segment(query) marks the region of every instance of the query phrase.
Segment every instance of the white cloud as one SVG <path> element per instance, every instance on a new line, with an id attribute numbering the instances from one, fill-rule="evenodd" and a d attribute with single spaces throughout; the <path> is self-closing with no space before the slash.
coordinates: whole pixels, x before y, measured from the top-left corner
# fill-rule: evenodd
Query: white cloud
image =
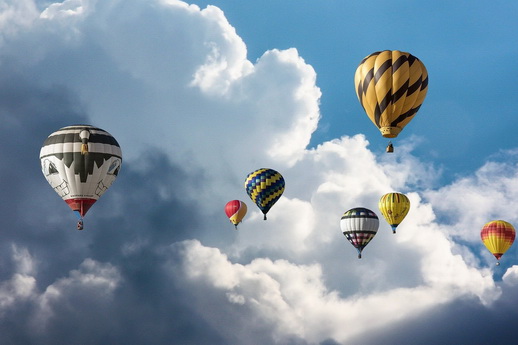
<path id="1" fill-rule="evenodd" d="M 424 266 L 425 271 L 443 267 L 441 272 L 424 272 L 430 278 L 427 283 L 413 288 L 400 288 L 388 289 L 375 293 L 365 294 L 360 291 L 350 296 L 341 296 L 339 292 L 327 289 L 320 264 L 298 265 L 284 260 L 256 259 L 245 265 L 231 263 L 226 256 L 217 249 L 204 247 L 197 241 L 188 241 L 183 244 L 183 267 L 185 276 L 195 285 L 202 281 L 211 287 L 222 291 L 228 298 L 229 302 L 245 306 L 264 322 L 268 323 L 273 329 L 279 341 L 292 336 L 298 336 L 312 343 L 318 343 L 330 337 L 338 341 L 346 341 L 363 333 L 418 315 L 429 308 L 451 301 L 457 297 L 468 294 L 494 293 L 490 277 L 480 277 L 474 269 L 466 269 L 463 265 L 460 257 L 451 257 L 446 253 L 436 252 Z M 436 266 L 430 268 L 432 259 L 441 259 Z M 208 317 L 207 322 L 214 322 Z"/>
<path id="2" fill-rule="evenodd" d="M 74 0 L 67 0 L 60 3 L 55 3 L 51 4 L 41 13 L 40 17 L 46 19 L 58 19 L 63 17 L 74 16 L 79 16 L 85 14 L 85 7 L 89 6 L 90 1 Z"/>
<path id="3" fill-rule="evenodd" d="M 3 317 L 5 312 L 11 307 L 16 305 L 18 303 L 22 303 L 26 301 L 30 301 L 35 295 L 36 291 L 36 280 L 33 276 L 35 269 L 35 264 L 34 260 L 26 248 L 20 248 L 12 244 L 12 259 L 15 265 L 15 271 L 10 279 L 1 283 L 0 286 L 0 316 Z"/>
<path id="4" fill-rule="evenodd" d="M 117 268 L 110 264 L 103 264 L 91 259 L 85 259 L 80 265 L 78 269 L 70 271 L 68 277 L 58 279 L 53 283 L 46 287 L 45 291 L 38 295 L 36 301 L 36 311 L 32 321 L 35 329 L 43 331 L 48 323 L 60 313 L 55 310 L 66 309 L 73 303 L 78 307 L 84 307 L 93 308 L 109 304 L 112 300 L 114 290 L 118 287 L 121 282 L 121 276 Z M 89 312 L 85 308 L 84 312 Z"/>
<path id="5" fill-rule="evenodd" d="M 38 291 L 36 278 L 38 274 L 34 259 L 27 249 L 13 246 L 12 258 L 16 265 L 16 270 L 10 279 L 0 284 L 0 310 L 2 314 L 17 303 L 28 302 L 35 303 L 38 310 L 37 323 L 45 323 L 53 314 L 53 307 L 65 301 L 75 295 L 96 296 L 95 298 L 102 300 L 110 297 L 115 288 L 119 285 L 121 278 L 116 268 L 109 264 L 103 264 L 87 258 L 76 270 L 72 270 L 68 277 L 59 279 L 47 287 L 43 293 Z"/>
<path id="6" fill-rule="evenodd" d="M 32 256 L 26 248 L 20 248 L 15 245 L 12 245 L 13 259 L 16 265 L 16 272 L 25 275 L 33 275 L 36 270 L 36 263 Z"/>
<path id="7" fill-rule="evenodd" d="M 3 317 L 6 310 L 16 304 L 29 300 L 33 297 L 36 287 L 36 281 L 34 277 L 18 273 L 15 273 L 10 280 L 3 282 L 0 286 L 0 316 Z"/>
<path id="8" fill-rule="evenodd" d="M 175 159 L 188 159 L 200 165 L 212 165 L 221 170 L 231 162 L 240 170 L 265 162 L 276 162 L 280 164 L 293 164 L 307 145 L 319 119 L 318 104 L 321 91 L 315 86 L 316 74 L 312 67 L 306 64 L 295 49 L 267 51 L 254 65 L 246 59 L 246 46 L 218 8 L 211 6 L 201 10 L 196 6 L 179 6 L 180 2 L 124 2 L 120 1 L 94 2 L 72 0 L 50 6 L 40 21 L 34 23 L 34 35 L 41 37 L 42 42 L 31 42 L 32 50 L 41 53 L 40 59 L 28 61 L 24 69 L 36 83 L 44 85 L 60 84 L 77 93 L 87 107 L 92 120 L 116 136 L 123 146 L 125 155 L 133 158 L 142 151 L 138 148 L 157 147 L 166 150 Z M 14 55 L 23 55 L 27 45 L 19 44 L 20 51 L 10 51 Z M 74 30 L 55 30 L 65 26 Z M 80 12 L 79 8 L 91 8 Z"/>
<path id="9" fill-rule="evenodd" d="M 489 161 L 472 175 L 460 178 L 455 183 L 442 187 L 437 190 L 430 190 L 425 193 L 426 198 L 433 204 L 434 209 L 445 223 L 444 228 L 450 234 L 471 242 L 480 241 L 480 231 L 486 222 L 501 219 L 515 224 L 518 219 L 512 207 L 502 207 L 502 205 L 513 205 L 518 196 L 518 169 L 515 162 L 515 152 L 502 153 L 505 157 L 503 161 L 493 160 Z"/>
<path id="10" fill-rule="evenodd" d="M 229 97 L 228 92 L 234 82 L 252 73 L 253 68 L 252 64 L 246 58 L 247 51 L 244 43 L 236 33 L 234 28 L 228 22 L 223 13 L 219 8 L 213 6 L 209 6 L 199 13 L 208 25 L 207 32 L 208 37 L 204 40 L 204 45 L 209 51 L 204 64 L 198 67 L 193 77 L 191 85 L 199 87 L 203 92 L 214 95 L 216 97 Z"/>
<path id="11" fill-rule="evenodd" d="M 514 265 L 507 269 L 507 270 L 504 274 L 502 278 L 502 279 L 505 283 L 509 285 L 514 286 L 518 284 L 518 266 Z"/>
<path id="12" fill-rule="evenodd" d="M 9 38 L 18 33 L 26 27 L 30 26 L 37 17 L 38 17 L 39 13 L 33 0 L 2 0 L 0 3 L 0 35 L 2 38 L 2 43 L 5 38 Z"/>

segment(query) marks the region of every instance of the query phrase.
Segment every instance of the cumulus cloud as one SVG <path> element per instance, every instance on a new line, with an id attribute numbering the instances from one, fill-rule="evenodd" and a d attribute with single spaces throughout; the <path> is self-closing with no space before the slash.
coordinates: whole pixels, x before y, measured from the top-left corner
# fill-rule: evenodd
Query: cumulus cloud
<path id="1" fill-rule="evenodd" d="M 118 340 L 127 343 L 298 344 L 345 343 L 411 320 L 425 320 L 433 311 L 444 311 L 466 300 L 487 313 L 505 297 L 512 296 L 516 269 L 510 268 L 500 282 L 493 269 L 480 259 L 479 222 L 492 216 L 515 217 L 500 207 L 502 201 L 514 203 L 516 165 L 497 159 L 446 186 L 435 188 L 440 169 L 412 155 L 412 141 L 400 144 L 397 158 L 375 156 L 364 135 L 344 136 L 307 148 L 318 123 L 321 92 L 316 83 L 316 72 L 295 49 L 270 49 L 254 62 L 247 60 L 246 45 L 218 7 L 203 8 L 180 1 L 69 0 L 49 5 L 39 13 L 33 1 L 4 1 L 1 8 L 0 115 L 8 133 L 0 139 L 2 159 L 12 165 L 0 167 L 2 190 L 9 195 L 9 207 L 0 210 L 7 229 L 0 234 L 4 260 L 0 273 L 0 340 L 52 344 L 56 338 L 89 344 Z M 88 214 L 83 233 L 67 230 L 69 210 L 49 188 L 40 173 L 36 155 L 44 138 L 58 127 L 85 121 L 111 132 L 121 144 L 125 160 L 118 180 Z M 376 210 L 380 195 L 395 190 L 407 193 L 412 203 L 411 211 L 394 236 L 382 218 L 378 234 L 365 250 L 363 259 L 357 260 L 355 251 L 339 230 L 340 215 L 357 205 Z M 277 169 L 286 178 L 286 191 L 265 220 L 243 191 L 243 181 L 247 173 L 263 166 Z M 223 215 L 223 205 L 230 199 L 245 199 L 250 210 L 237 232 Z M 9 328 L 8 318 L 21 320 L 17 328 Z M 87 331 L 94 326 L 98 331 L 94 336 Z"/>
<path id="2" fill-rule="evenodd" d="M 448 229 L 452 235 L 458 236 L 469 241 L 473 241 L 479 237 L 479 233 L 485 223 L 491 220 L 502 219 L 512 223 L 517 221 L 516 214 L 509 208 L 500 206 L 512 204 L 518 195 L 518 178 L 515 151 L 508 151 L 492 158 L 472 175 L 459 178 L 455 184 L 445 186 L 437 190 L 431 190 L 426 193 L 427 198 L 433 203 L 436 211 L 440 216 L 445 224 L 449 225 Z"/>
<path id="3" fill-rule="evenodd" d="M 479 286 L 470 292 L 476 294 L 490 288 L 491 282 L 487 277 L 476 282 L 477 273 L 473 270 L 469 273 L 462 265 L 459 256 L 439 267 L 452 266 L 451 272 L 442 272 L 428 275 L 433 278 L 439 276 L 441 278 L 413 288 L 397 288 L 364 294 L 360 291 L 350 296 L 341 296 L 340 292 L 327 289 L 320 264 L 304 265 L 297 265 L 284 260 L 273 261 L 265 258 L 258 258 L 246 265 L 231 263 L 226 255 L 217 249 L 204 247 L 198 241 L 186 241 L 182 247 L 184 276 L 194 285 L 201 282 L 221 291 L 221 295 L 227 296 L 229 304 L 235 304 L 237 308 L 246 308 L 272 327 L 277 343 L 284 343 L 285 339 L 292 337 L 304 339 L 313 345 L 329 338 L 344 344 L 362 334 L 368 329 L 372 331 L 391 323 L 397 323 L 408 318 L 412 318 L 429 309 L 452 301 L 457 297 L 468 294 L 471 284 L 482 284 L 487 286 Z M 461 279 L 454 279 L 455 272 L 466 272 Z M 240 327 L 249 327 L 246 320 L 237 321 Z M 207 322 L 220 322 L 212 318 L 212 314 L 207 314 Z M 456 268 L 452 261 L 458 262 Z"/>
<path id="4" fill-rule="evenodd" d="M 93 315 L 98 313 L 108 304 L 112 302 L 113 293 L 119 284 L 121 278 L 118 269 L 109 264 L 102 264 L 90 259 L 86 259 L 79 266 L 78 270 L 72 270 L 68 277 L 59 279 L 55 282 L 47 287 L 44 292 L 37 296 L 37 305 L 33 320 L 35 329 L 43 333 L 50 322 L 56 317 L 62 318 L 65 314 L 71 316 L 78 317 L 77 321 L 80 321 L 82 313 Z M 69 308 L 72 304 L 75 308 Z"/>
<path id="5" fill-rule="evenodd" d="M 36 281 L 32 275 L 34 272 L 34 263 L 30 254 L 26 248 L 19 248 L 13 245 L 12 250 L 12 259 L 15 266 L 15 272 L 9 280 L 3 281 L 0 287 L 0 314 L 4 317 L 9 308 L 14 307 L 18 304 L 31 299 L 34 295 L 36 288 Z"/>
<path id="6" fill-rule="evenodd" d="M 502 278 L 505 283 L 509 285 L 516 285 L 518 282 L 518 266 L 514 265 L 508 269 L 507 270 L 503 276 Z"/>

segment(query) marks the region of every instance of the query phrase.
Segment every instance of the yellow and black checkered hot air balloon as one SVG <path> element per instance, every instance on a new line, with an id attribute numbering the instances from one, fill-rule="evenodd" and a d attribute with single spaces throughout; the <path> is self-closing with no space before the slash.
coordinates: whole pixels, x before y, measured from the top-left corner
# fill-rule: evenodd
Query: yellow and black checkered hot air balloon
<path id="1" fill-rule="evenodd" d="M 262 168 L 252 172 L 246 177 L 244 185 L 247 193 L 253 202 L 257 205 L 264 215 L 264 220 L 266 220 L 266 214 L 282 195 L 285 188 L 285 182 L 283 176 L 278 172 L 272 169 Z"/>
<path id="2" fill-rule="evenodd" d="M 382 135 L 387 138 L 395 138 L 412 119 L 422 105 L 428 90 L 428 73 L 423 63 L 416 57 L 408 53 L 395 50 L 385 50 L 370 54 L 361 61 L 355 73 L 355 88 L 359 101 L 370 119 L 380 130 Z M 392 152 L 392 144 L 388 145 L 387 152 Z"/>

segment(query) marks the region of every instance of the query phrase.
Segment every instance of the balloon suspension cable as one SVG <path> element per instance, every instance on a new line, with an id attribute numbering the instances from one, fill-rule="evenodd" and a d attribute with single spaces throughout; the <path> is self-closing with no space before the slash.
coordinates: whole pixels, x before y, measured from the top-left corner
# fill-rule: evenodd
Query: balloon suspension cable
<path id="1" fill-rule="evenodd" d="M 83 230 L 83 219 L 79 219 L 77 223 L 77 230 Z"/>

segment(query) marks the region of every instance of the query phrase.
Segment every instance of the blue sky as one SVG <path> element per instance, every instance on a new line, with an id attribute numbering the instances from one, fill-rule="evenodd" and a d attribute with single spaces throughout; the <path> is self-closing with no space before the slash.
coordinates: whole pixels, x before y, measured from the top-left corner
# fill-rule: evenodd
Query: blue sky
<path id="1" fill-rule="evenodd" d="M 514 19 L 517 12 L 517 5 L 503 1 L 495 3 L 462 1 L 423 3 L 412 1 L 398 1 L 394 2 L 370 1 L 355 2 L 347 1 L 280 1 L 248 2 L 219 1 L 198 3 L 201 7 L 211 4 L 221 7 L 238 33 L 247 42 L 248 56 L 253 62 L 268 49 L 296 47 L 300 55 L 317 71 L 318 85 L 322 91 L 321 106 L 322 120 L 312 139 L 312 145 L 347 134 L 365 133 L 376 151 L 381 151 L 386 141 L 379 138 L 376 128 L 369 128 L 370 122 L 360 120 L 364 113 L 357 101 L 352 85 L 355 69 L 363 57 L 377 50 L 394 49 L 411 52 L 425 62 L 430 74 L 429 94 L 419 116 L 399 138 L 408 140 L 413 133 L 425 141 L 416 148 L 418 155 L 428 155 L 445 169 L 448 179 L 454 174 L 467 173 L 481 166 L 488 156 L 501 150 L 514 148 L 513 135 L 502 131 L 511 131 L 516 121 L 513 112 L 516 106 L 512 84 L 516 74 L 512 67 L 516 51 L 518 25 Z"/>
<path id="2" fill-rule="evenodd" d="M 0 210 L 0 343 L 5 344 L 317 344 L 467 344 L 512 341 L 516 312 L 518 277 L 516 243 L 503 257 L 500 267 L 480 241 L 480 228 L 491 219 L 503 219 L 518 225 L 518 151 L 514 139 L 517 107 L 514 60 L 517 54 L 518 6 L 509 2 L 438 2 L 423 4 L 413 1 L 270 1 L 70 0 L 64 1 L 0 0 L 0 118 L 2 123 L 0 181 L 3 201 Z M 110 132 L 120 143 L 124 159 L 118 179 L 85 216 L 85 231 L 75 231 L 75 215 L 45 182 L 38 159 L 39 149 L 50 132 L 75 123 L 88 123 Z M 407 51 L 422 59 L 430 75 L 429 92 L 421 110 L 395 141 L 396 153 L 384 154 L 386 141 L 364 113 L 354 93 L 353 76 L 360 59 L 383 48 Z M 380 216 L 380 231 L 364 251 L 361 261 L 339 229 L 340 216 L 351 207 L 367 207 L 378 213 L 377 203 L 381 195 L 395 190 L 407 193 L 413 207 L 395 235 Z M 283 173 L 287 189 L 265 220 L 243 190 L 245 175 L 264 166 Z M 249 212 L 236 232 L 222 211 L 226 202 L 233 199 L 246 201 Z"/>

